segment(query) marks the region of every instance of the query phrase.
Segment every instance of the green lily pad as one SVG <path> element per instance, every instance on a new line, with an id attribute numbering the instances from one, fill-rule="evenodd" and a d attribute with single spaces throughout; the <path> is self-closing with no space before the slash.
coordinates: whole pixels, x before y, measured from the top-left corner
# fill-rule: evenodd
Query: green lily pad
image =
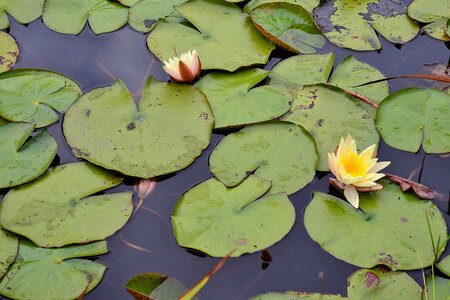
<path id="1" fill-rule="evenodd" d="M 7 71 L 12 68 L 15 64 L 18 58 L 19 54 L 19 48 L 14 38 L 8 34 L 0 31 L 0 73 Z"/>
<path id="2" fill-rule="evenodd" d="M 53 110 L 64 113 L 71 104 L 78 98 L 81 93 L 80 87 L 72 80 L 62 75 L 49 71 L 29 69 L 18 69 L 0 74 L 0 116 L 8 120 L 15 122 L 25 122 L 36 123 L 37 128 L 46 126 L 58 121 L 58 114 Z"/>
<path id="3" fill-rule="evenodd" d="M 240 126 L 274 119 L 284 114 L 291 108 L 292 97 L 288 89 L 283 85 L 266 85 L 250 89 L 268 76 L 270 72 L 259 69 L 245 69 L 234 73 L 222 72 L 211 73 L 205 76 L 195 84 L 207 97 L 212 109 L 215 119 L 214 129 Z"/>
<path id="4" fill-rule="evenodd" d="M 294 101 L 290 112 L 281 118 L 284 120 L 289 121 L 304 127 L 314 138 L 317 144 L 319 155 L 319 159 L 317 169 L 320 171 L 328 171 L 327 153 L 334 151 L 339 144 L 340 139 L 346 136 L 350 133 L 357 142 L 358 150 L 360 151 L 374 144 L 379 144 L 379 135 L 376 129 L 374 121 L 363 108 L 360 104 L 360 102 L 342 90 L 333 86 L 323 85 L 303 86 L 294 90 Z M 332 107 L 332 113 L 329 112 Z"/>
<path id="5" fill-rule="evenodd" d="M 362 62 L 350 55 L 340 62 L 334 71 L 331 77 L 330 76 L 334 61 L 334 57 L 332 53 L 320 54 L 300 55 L 292 57 L 282 61 L 275 66 L 269 76 L 271 84 L 283 83 L 290 88 L 300 85 L 310 85 L 320 83 L 328 83 L 339 87 L 345 90 L 350 90 L 366 97 L 378 104 L 389 95 L 389 84 L 385 81 L 365 86 L 355 87 L 364 83 L 386 78 L 381 72 L 369 64 Z M 359 100 L 358 100 L 369 113 L 374 117 L 376 112 L 375 108 Z"/>
<path id="6" fill-rule="evenodd" d="M 1 117 L 0 118 L 0 126 L 3 125 L 10 123 L 5 119 Z"/>
<path id="7" fill-rule="evenodd" d="M 14 262 L 18 252 L 19 247 L 19 243 L 18 239 L 15 235 L 0 228 L 0 246 L 1 244 L 0 251 L 0 279 L 6 274 L 10 265 Z"/>
<path id="8" fill-rule="evenodd" d="M 273 3 L 280 2 L 287 3 L 296 4 L 300 5 L 310 13 L 311 13 L 314 8 L 319 5 L 320 0 L 253 0 L 249 1 L 244 8 L 244 12 L 249 13 L 254 9 L 259 6 L 268 3 Z"/>
<path id="9" fill-rule="evenodd" d="M 128 19 L 128 8 L 117 2 L 106 0 L 46 0 L 42 17 L 45 24 L 51 29 L 59 33 L 72 34 L 79 34 L 88 20 L 93 32 L 97 34 L 115 31 L 127 23 Z"/>
<path id="10" fill-rule="evenodd" d="M 245 253 L 252 253 L 267 248 L 282 239 L 291 229 L 295 221 L 295 209 L 285 193 L 263 196 L 271 187 L 271 183 L 253 175 L 234 188 L 228 188 L 215 179 L 209 179 L 192 188 L 181 197 L 177 204 L 171 217 L 176 240 L 181 246 L 199 250 L 211 256 L 224 257 L 234 250 L 231 256 L 237 257 Z"/>
<path id="11" fill-rule="evenodd" d="M 311 135 L 301 126 L 287 122 L 267 122 L 247 127 L 236 133 L 224 137 L 211 154 L 209 160 L 210 170 L 218 180 L 228 187 L 235 186 L 244 180 L 250 173 L 272 182 L 270 193 L 286 192 L 292 194 L 306 186 L 314 178 L 318 157 L 316 145 Z"/>
<path id="12" fill-rule="evenodd" d="M 148 32 L 152 30 L 155 26 L 157 21 L 164 18 L 173 19 L 179 19 L 182 17 L 176 12 L 175 7 L 182 4 L 188 0 L 140 0 L 131 7 L 129 11 L 129 19 L 128 21 L 131 26 L 138 31 L 143 32 Z"/>
<path id="13" fill-rule="evenodd" d="M 428 275 L 425 278 L 427 289 L 423 289 L 422 300 L 433 300 L 437 299 L 442 300 L 450 300 L 450 280 L 445 278 L 440 277 L 436 276 Z"/>
<path id="14" fill-rule="evenodd" d="M 313 15 L 314 19 L 324 35 L 333 43 L 337 46 L 361 51 L 368 50 L 377 50 L 381 48 L 381 44 L 376 34 L 375 30 L 388 40 L 394 43 L 401 44 L 405 43 L 413 39 L 419 31 L 419 27 L 414 21 L 410 19 L 406 13 L 406 6 L 399 1 L 395 0 L 364 0 L 360 1 L 346 0 L 329 0 L 321 2 L 321 5 L 314 9 Z"/>
<path id="15" fill-rule="evenodd" d="M 25 236 L 41 247 L 59 247 L 70 244 L 79 243 L 85 243 L 103 239 L 111 235 L 122 227 L 130 217 L 133 209 L 131 200 L 132 196 L 131 192 L 92 196 L 88 196 L 119 184 L 123 181 L 103 169 L 85 162 L 62 165 L 49 169 L 46 174 L 29 184 L 10 190 L 4 197 L 0 207 L 0 226 L 15 233 Z"/>
<path id="16" fill-rule="evenodd" d="M 8 14 L 10 15 L 19 22 L 23 24 L 29 23 L 40 17 L 42 13 L 44 2 L 46 0 L 32 0 L 34 1 L 26 0 L 2 0 L 0 6 L 0 29 L 5 29 L 9 27 L 9 21 L 7 15 Z"/>
<path id="17" fill-rule="evenodd" d="M 126 285 L 126 289 L 135 299 L 140 300 L 150 300 L 154 299 L 163 300 L 178 300 L 188 289 L 176 279 L 163 275 L 155 273 L 145 273 L 136 276 L 129 280 Z M 194 296 L 193 300 L 198 300 L 198 298 Z"/>
<path id="18" fill-rule="evenodd" d="M 421 145 L 426 153 L 445 153 L 450 152 L 450 95 L 444 92 L 433 89 L 409 88 L 395 92 L 382 101 L 377 111 L 376 120 L 376 125 L 382 137 L 387 144 L 397 149 L 412 152 L 417 152 Z"/>
<path id="19" fill-rule="evenodd" d="M 413 278 L 411 278 L 406 272 L 392 272 L 379 268 L 369 269 L 365 269 L 359 270 L 351 275 L 348 280 L 349 284 L 347 289 L 348 295 L 348 299 L 359 299 L 382 300 L 390 299 L 403 300 L 420 300 L 422 289 Z"/>
<path id="20" fill-rule="evenodd" d="M 315 53 L 317 48 L 321 48 L 325 45 L 325 40 L 308 11 L 304 9 L 301 5 L 288 3 L 279 2 L 277 3 L 271 3 L 263 4 L 257 7 L 250 12 L 250 17 L 255 26 L 265 37 L 276 45 L 282 48 L 295 53 Z"/>
<path id="21" fill-rule="evenodd" d="M 148 37 L 147 43 L 151 52 L 162 61 L 177 56 L 194 49 L 198 52 L 203 69 L 220 69 L 233 71 L 240 67 L 256 64 L 265 64 L 274 46 L 265 39 L 254 27 L 247 14 L 243 13 L 239 7 L 232 3 L 228 3 L 221 0 L 191 0 L 176 8 L 178 12 L 193 25 L 190 25 L 160 21 Z"/>
<path id="22" fill-rule="evenodd" d="M 448 28 L 447 21 L 450 17 L 450 2 L 446 0 L 414 0 L 409 4 L 408 9 L 408 14 L 411 18 L 423 23 L 431 23 L 423 28 L 429 35 L 437 39 L 448 41 L 450 40 L 450 36 L 447 32 Z"/>
<path id="23" fill-rule="evenodd" d="M 48 249 L 40 248 L 26 240 L 21 240 L 18 257 L 15 263 L 11 266 L 10 270 L 0 283 L 0 294 L 6 297 L 17 299 L 50 300 L 69 299 L 77 299 L 82 295 L 92 290 L 100 281 L 106 269 L 104 265 L 84 259 L 77 259 L 81 257 L 101 255 L 108 252 L 105 241 L 98 242 L 85 245 L 75 245 L 57 249 Z"/>
<path id="24" fill-rule="evenodd" d="M 361 267 L 372 267 L 379 264 L 383 264 L 394 270 L 411 270 L 432 265 L 435 259 L 426 217 L 428 215 L 435 242 L 439 239 L 444 242 L 448 232 L 445 222 L 437 207 L 431 202 L 422 200 L 411 193 L 404 193 L 397 185 L 385 180 L 379 181 L 385 187 L 381 191 L 370 193 L 360 193 L 360 210 L 356 210 L 348 202 L 326 194 L 316 192 L 311 202 L 306 209 L 304 222 L 307 230 L 312 239 L 321 245 L 323 249 L 339 259 Z M 421 255 L 422 262 L 418 260 L 417 252 Z M 438 254 L 442 253 L 443 249 Z"/>
<path id="25" fill-rule="evenodd" d="M 436 264 L 436 267 L 442 272 L 448 276 L 450 276 L 450 255 L 447 255 L 446 257 L 442 259 L 439 263 Z"/>
<path id="26" fill-rule="evenodd" d="M 117 1 L 123 5 L 130 7 L 137 3 L 137 2 L 141 0 L 115 0 Z"/>
<path id="27" fill-rule="evenodd" d="M 56 154 L 57 150 L 57 141 L 47 131 L 43 130 L 31 139 L 27 140 L 35 126 L 28 123 L 11 123 L 0 126 L 0 149 L 3 149 L 0 153 L 0 173 L 2 174 L 0 178 L 0 189 L 19 185 L 30 181 L 41 175 L 48 168 Z"/>
<path id="28" fill-rule="evenodd" d="M 205 96 L 194 87 L 182 84 L 159 82 L 150 77 L 143 91 L 138 109 L 132 96 L 121 81 L 116 81 L 113 85 L 103 88 L 96 89 L 82 96 L 68 111 L 65 116 L 63 125 L 65 137 L 75 156 L 85 159 L 103 167 L 119 171 L 127 175 L 145 178 L 149 178 L 174 172 L 187 167 L 209 144 L 214 120 L 210 107 Z"/>

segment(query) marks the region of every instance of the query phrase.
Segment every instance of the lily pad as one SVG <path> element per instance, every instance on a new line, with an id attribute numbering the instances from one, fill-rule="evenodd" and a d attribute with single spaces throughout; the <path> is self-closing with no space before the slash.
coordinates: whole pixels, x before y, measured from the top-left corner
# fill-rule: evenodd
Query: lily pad
<path id="1" fill-rule="evenodd" d="M 255 296 L 248 300 L 336 300 L 347 299 L 346 297 L 342 297 L 338 295 L 331 295 L 315 293 L 299 293 L 290 291 L 290 292 L 283 293 L 271 292 Z"/>
<path id="2" fill-rule="evenodd" d="M 363 269 L 356 272 L 351 275 L 348 280 L 349 284 L 347 290 L 349 299 L 359 299 L 382 300 L 390 299 L 403 300 L 420 300 L 422 288 L 417 284 L 418 283 L 405 272 L 392 272 L 379 268 L 375 268 L 373 269 Z"/>
<path id="3" fill-rule="evenodd" d="M 148 32 L 155 28 L 156 23 L 159 19 L 168 18 L 166 17 L 177 19 L 182 17 L 175 11 L 175 7 L 182 4 L 188 0 L 140 0 L 131 7 L 129 11 L 129 19 L 128 21 L 131 26 L 138 31 L 143 32 Z"/>
<path id="4" fill-rule="evenodd" d="M 448 255 L 444 258 L 438 263 L 436 265 L 437 268 L 446 275 L 449 276 L 450 276 L 450 255 Z"/>
<path id="5" fill-rule="evenodd" d="M 57 150 L 57 141 L 47 131 L 43 130 L 31 139 L 27 140 L 35 126 L 28 123 L 11 123 L 0 126 L 0 149 L 2 149 L 0 153 L 0 173 L 2 174 L 0 178 L 0 189 L 15 186 L 31 181 L 43 173 L 48 168 L 56 154 Z"/>
<path id="6" fill-rule="evenodd" d="M 117 1 L 123 5 L 130 7 L 137 3 L 137 2 L 141 0 L 115 0 Z"/>
<path id="7" fill-rule="evenodd" d="M 133 209 L 131 199 L 133 194 L 129 192 L 86 197 L 119 184 L 123 181 L 103 169 L 85 162 L 62 165 L 49 169 L 46 174 L 29 184 L 10 190 L 4 197 L 0 207 L 0 226 L 15 233 L 25 236 L 41 247 L 59 247 L 70 244 L 79 243 L 85 243 L 103 239 L 111 235 L 122 227 L 130 217 Z"/>
<path id="8" fill-rule="evenodd" d="M 306 209 L 304 222 L 307 230 L 312 239 L 321 245 L 323 249 L 337 258 L 361 267 L 372 267 L 379 264 L 383 264 L 394 270 L 413 270 L 427 267 L 433 264 L 435 258 L 429 232 L 426 215 L 428 215 L 435 242 L 439 239 L 444 242 L 448 232 L 445 222 L 440 212 L 432 202 L 421 200 L 412 193 L 403 193 L 399 187 L 388 181 L 381 179 L 380 183 L 385 187 L 381 191 L 370 193 L 360 193 L 360 210 L 356 210 L 347 202 L 335 197 L 322 193 L 316 192 L 311 202 Z M 417 252 L 421 255 L 422 262 L 418 260 Z M 442 253 L 443 249 L 438 254 Z"/>
<path id="9" fill-rule="evenodd" d="M 408 9 L 408 14 L 411 18 L 423 23 L 431 23 L 423 28 L 429 35 L 437 39 L 448 41 L 450 40 L 450 36 L 448 33 L 448 29 L 447 22 L 450 18 L 450 2 L 446 0 L 414 0 L 409 4 Z"/>
<path id="10" fill-rule="evenodd" d="M 249 13 L 254 9 L 259 6 L 268 3 L 273 3 L 280 2 L 287 3 L 296 4 L 300 5 L 310 13 L 311 13 L 314 8 L 319 5 L 320 0 L 253 0 L 249 1 L 244 8 L 244 12 Z"/>
<path id="11" fill-rule="evenodd" d="M 274 119 L 284 114 L 291 108 L 292 97 L 288 89 L 283 84 L 261 86 L 251 89 L 253 87 L 268 76 L 270 72 L 259 69 L 247 69 L 232 73 L 224 72 L 211 73 L 205 76 L 195 84 L 207 97 L 212 108 L 215 119 L 214 129 L 240 126 Z"/>
<path id="12" fill-rule="evenodd" d="M 426 299 L 433 300 L 437 299 L 444 300 L 450 300 L 450 280 L 448 279 L 437 276 L 427 275 L 425 278 L 427 289 L 423 290 L 422 300 L 428 300 Z"/>
<path id="13" fill-rule="evenodd" d="M 10 123 L 5 119 L 1 117 L 0 118 L 0 126 L 3 125 Z"/>
<path id="14" fill-rule="evenodd" d="M 145 273 L 136 276 L 129 280 L 126 285 L 126 289 L 135 299 L 140 300 L 150 300 L 154 299 L 163 300 L 177 300 L 189 289 L 175 279 L 164 275 L 155 273 Z M 198 300 L 198 298 L 194 296 L 193 300 Z"/>
<path id="15" fill-rule="evenodd" d="M 350 90 L 366 97 L 378 104 L 389 95 L 389 84 L 385 81 L 365 86 L 355 87 L 364 83 L 386 78 L 379 70 L 368 64 L 360 61 L 351 55 L 342 60 L 336 68 L 330 78 L 330 76 L 334 61 L 334 57 L 332 53 L 320 54 L 300 55 L 292 57 L 282 61 L 275 66 L 269 76 L 271 84 L 283 83 L 290 88 L 300 85 L 308 85 L 320 83 L 328 83 L 339 87 L 345 90 Z M 371 116 L 375 116 L 376 110 L 371 106 L 359 100 Z"/>
<path id="16" fill-rule="evenodd" d="M 150 51 L 162 61 L 194 49 L 198 52 L 202 65 L 202 69 L 220 69 L 234 71 L 240 67 L 256 64 L 265 64 L 275 46 L 268 42 L 254 27 L 247 14 L 243 13 L 235 4 L 226 2 L 222 0 L 191 0 L 176 8 L 176 10 L 193 25 L 189 25 L 160 21 L 148 37 L 147 43 Z"/>
<path id="17" fill-rule="evenodd" d="M 377 50 L 381 48 L 381 44 L 376 34 L 375 30 L 388 40 L 394 43 L 401 44 L 405 43 L 413 39 L 419 31 L 419 27 L 413 20 L 409 18 L 406 12 L 406 6 L 399 1 L 395 0 L 364 0 L 360 1 L 346 0 L 328 0 L 322 2 L 321 5 L 314 9 L 313 15 L 314 19 L 324 35 L 333 43 L 337 46 L 361 51 L 368 50 Z"/>
<path id="18" fill-rule="evenodd" d="M 412 152 L 417 152 L 421 145 L 426 153 L 445 153 L 450 152 L 450 95 L 444 92 L 433 89 L 409 88 L 395 92 L 382 101 L 377 111 L 376 120 L 376 125 L 382 137 L 387 144 L 397 149 Z"/>
<path id="19" fill-rule="evenodd" d="M 93 32 L 97 34 L 115 31 L 127 23 L 128 19 L 128 8 L 117 2 L 106 0 L 46 0 L 43 13 L 43 21 L 49 28 L 59 33 L 72 34 L 79 34 L 88 20 Z"/>
<path id="20" fill-rule="evenodd" d="M 318 157 L 316 145 L 311 135 L 301 126 L 287 122 L 267 122 L 247 127 L 236 133 L 231 134 L 222 139 L 210 156 L 209 160 L 210 170 L 218 180 L 228 187 L 236 186 L 252 173 L 273 183 L 270 193 L 286 192 L 292 194 L 306 186 L 314 178 Z"/>
<path id="21" fill-rule="evenodd" d="M 321 48 L 325 45 L 325 40 L 308 11 L 304 9 L 301 5 L 288 3 L 279 2 L 277 3 L 269 3 L 258 6 L 250 12 L 250 17 L 255 26 L 265 37 L 276 45 L 282 48 L 295 53 L 315 53 L 317 48 Z"/>
<path id="22" fill-rule="evenodd" d="M 228 188 L 215 179 L 209 179 L 192 188 L 181 197 L 177 204 L 171 217 L 176 240 L 181 246 L 199 250 L 211 256 L 224 257 L 234 250 L 231 256 L 239 256 L 245 253 L 252 253 L 267 248 L 282 239 L 291 229 L 295 221 L 295 209 L 285 193 L 274 194 L 262 197 L 271 187 L 271 183 L 253 175 L 244 180 L 240 185 L 233 188 Z"/>
<path id="23" fill-rule="evenodd" d="M 40 248 L 26 240 L 21 240 L 18 257 L 15 263 L 11 266 L 10 270 L 0 283 L 0 294 L 6 297 L 17 299 L 50 300 L 69 299 L 77 299 L 82 295 L 92 290 L 100 281 L 106 269 L 104 265 L 84 259 L 78 259 L 81 257 L 101 255 L 108 252 L 105 241 L 98 242 L 85 245 L 75 245 L 57 249 L 48 249 Z"/>
<path id="24" fill-rule="evenodd" d="M 81 90 L 77 83 L 62 75 L 49 71 L 29 69 L 17 69 L 0 74 L 0 116 L 10 121 L 17 122 L 25 122 L 36 123 L 37 128 L 46 126 L 58 121 L 58 115 L 55 110 L 63 114 L 67 109 L 81 94 Z"/>
<path id="25" fill-rule="evenodd" d="M 150 77 L 143 91 L 138 109 L 132 96 L 121 81 L 117 81 L 111 86 L 92 90 L 81 97 L 66 113 L 63 126 L 66 139 L 74 155 L 106 168 L 119 171 L 127 175 L 145 178 L 149 178 L 174 172 L 187 167 L 209 144 L 214 120 L 210 107 L 205 96 L 194 87 L 182 84 L 159 82 Z"/>
<path id="26" fill-rule="evenodd" d="M 0 73 L 7 71 L 12 68 L 15 64 L 18 58 L 19 54 L 19 48 L 14 38 L 8 34 L 0 31 Z"/>
<path id="27" fill-rule="evenodd" d="M 17 237 L 13 234 L 4 230 L 4 229 L 0 228 L 0 246 L 1 244 L 0 251 L 0 280 L 7 272 L 9 267 L 15 260 L 19 247 L 19 241 Z"/>
<path id="28" fill-rule="evenodd" d="M 42 13 L 44 2 L 46 0 L 32 0 L 34 1 L 26 0 L 2 0 L 0 6 L 0 29 L 5 29 L 9 27 L 9 22 L 7 14 L 11 15 L 14 19 L 23 24 L 29 23 L 40 17 Z"/>
<path id="29" fill-rule="evenodd" d="M 374 121 L 363 108 L 358 101 L 340 89 L 332 86 L 324 85 L 315 85 L 311 86 L 303 86 L 294 90 L 294 99 L 291 111 L 281 119 L 292 122 L 302 126 L 313 136 L 317 144 L 319 155 L 319 160 L 317 168 L 320 171 L 328 171 L 327 153 L 334 151 L 339 144 L 340 139 L 346 136 L 350 133 L 357 142 L 359 151 L 379 142 L 379 135 L 376 129 Z M 332 113 L 329 112 L 332 107 Z"/>

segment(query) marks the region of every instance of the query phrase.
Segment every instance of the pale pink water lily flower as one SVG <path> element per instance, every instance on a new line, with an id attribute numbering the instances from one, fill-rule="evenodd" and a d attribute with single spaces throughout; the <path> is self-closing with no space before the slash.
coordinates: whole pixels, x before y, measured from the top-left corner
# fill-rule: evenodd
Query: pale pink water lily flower
<path id="1" fill-rule="evenodd" d="M 358 191 L 362 192 L 380 190 L 383 186 L 375 182 L 386 175 L 378 172 L 388 166 L 391 162 L 376 162 L 379 160 L 375 156 L 376 145 L 369 146 L 358 155 L 355 141 L 349 133 L 346 139 L 341 138 L 339 146 L 334 153 L 328 153 L 328 164 L 330 171 L 334 174 L 336 178 L 330 178 L 330 182 L 337 187 L 344 190 L 344 196 L 354 208 L 359 208 L 359 196 Z"/>
<path id="2" fill-rule="evenodd" d="M 163 68 L 170 78 L 176 82 L 185 83 L 191 83 L 200 75 L 201 69 L 201 63 L 198 55 L 196 51 L 194 50 L 181 54 L 180 58 L 176 57 L 172 58 L 167 61 L 164 61 L 164 65 Z"/>

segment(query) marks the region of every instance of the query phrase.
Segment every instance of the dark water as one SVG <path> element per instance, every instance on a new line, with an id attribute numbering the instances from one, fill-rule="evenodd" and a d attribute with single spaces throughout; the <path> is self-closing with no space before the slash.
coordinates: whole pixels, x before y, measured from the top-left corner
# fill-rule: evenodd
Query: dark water
<path id="1" fill-rule="evenodd" d="M 132 276 L 145 272 L 156 272 L 175 277 L 187 286 L 192 286 L 217 263 L 219 259 L 193 255 L 177 245 L 173 237 L 170 222 L 170 216 L 176 202 L 183 193 L 196 184 L 211 177 L 206 160 L 216 144 L 224 136 L 215 134 L 208 149 L 190 167 L 171 176 L 160 178 L 153 193 L 145 199 L 144 207 L 120 232 L 108 239 L 110 253 L 99 257 L 98 261 L 108 266 L 104 279 L 94 291 L 87 295 L 84 299 L 133 299 L 125 292 L 124 285 Z M 168 80 L 160 64 L 146 49 L 146 36 L 126 27 L 117 32 L 95 36 L 88 27 L 78 36 L 62 35 L 49 30 L 38 20 L 26 27 L 11 20 L 10 34 L 18 40 L 22 54 L 16 68 L 42 68 L 62 73 L 76 80 L 85 92 L 93 88 L 112 84 L 115 78 L 121 78 L 138 100 L 140 91 L 148 75 L 153 75 L 159 80 Z M 327 175 L 316 179 L 305 188 L 290 197 L 296 209 L 297 217 L 296 222 L 289 235 L 269 249 L 272 261 L 266 269 L 262 268 L 261 252 L 230 259 L 198 296 L 202 299 L 245 299 L 263 292 L 293 290 L 297 291 L 346 294 L 347 277 L 358 268 L 338 260 L 325 252 L 308 237 L 303 222 L 303 213 L 314 191 L 328 192 L 329 187 Z M 420 36 L 399 48 L 381 38 L 384 48 L 379 52 L 357 52 L 338 48 L 328 43 L 320 52 L 334 51 L 336 64 L 350 54 L 365 62 L 372 64 L 388 76 L 421 72 L 422 64 L 449 62 L 449 51 L 443 42 L 431 39 L 427 36 Z M 382 144 L 379 151 L 380 161 L 389 160 L 393 162 L 386 171 L 406 178 L 414 172 L 414 179 L 430 186 L 445 196 L 435 201 L 449 224 L 448 210 L 450 182 L 450 158 L 441 158 L 435 155 L 413 154 L 396 150 Z M 58 156 L 54 164 L 76 161 L 64 141 L 60 122 L 49 127 L 49 131 L 59 140 Z M 392 91 L 411 86 L 431 86 L 428 82 L 420 80 L 391 80 Z M 110 192 L 133 190 L 134 178 L 128 178 L 123 184 Z M 281 51 L 276 51 L 267 68 L 291 54 Z M 409 272 L 420 283 L 420 271 Z M 129 242 L 142 248 L 131 247 Z"/>

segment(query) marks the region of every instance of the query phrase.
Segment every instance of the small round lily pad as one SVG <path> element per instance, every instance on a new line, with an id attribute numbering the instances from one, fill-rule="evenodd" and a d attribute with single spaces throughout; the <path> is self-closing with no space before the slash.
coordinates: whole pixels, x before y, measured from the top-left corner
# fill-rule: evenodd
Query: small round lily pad
<path id="1" fill-rule="evenodd" d="M 25 236 L 41 247 L 59 247 L 70 244 L 79 243 L 85 243 L 103 239 L 111 235 L 121 228 L 130 218 L 133 208 L 131 200 L 132 196 L 131 192 L 100 195 L 87 197 L 103 190 L 120 184 L 122 180 L 111 173 L 103 169 L 85 162 L 80 162 L 62 165 L 49 169 L 47 173 L 38 179 L 26 185 L 11 190 L 4 196 L 0 210 L 0 226 L 15 233 Z"/>
<path id="2" fill-rule="evenodd" d="M 191 164 L 209 144 L 214 120 L 210 107 L 204 94 L 192 86 L 182 84 L 161 82 L 150 77 L 145 87 L 138 107 L 136 107 L 133 97 L 121 81 L 117 81 L 111 86 L 95 89 L 82 96 L 66 113 L 63 126 L 65 137 L 74 155 L 106 168 L 116 170 L 127 175 L 145 178 L 149 178 L 174 172 L 184 168 Z"/>
<path id="3" fill-rule="evenodd" d="M 64 113 L 67 109 L 81 94 L 81 90 L 77 83 L 62 75 L 49 71 L 34 69 L 17 69 L 0 74 L 0 116 L 10 121 L 35 123 L 37 128 L 44 127 L 58 121 L 58 115 L 55 111 Z"/>
<path id="4" fill-rule="evenodd" d="M 267 85 L 251 88 L 257 84 L 268 76 L 270 72 L 259 69 L 246 69 L 232 73 L 224 72 L 217 72 L 208 74 L 195 84 L 207 97 L 213 111 L 215 121 L 214 126 L 215 129 L 241 126 L 274 119 L 284 114 L 290 109 L 292 101 L 292 97 L 288 89 L 283 84 L 275 85 Z"/>
<path id="5" fill-rule="evenodd" d="M 0 149 L 3 149 L 0 153 L 0 173 L 2 174 L 0 178 L 0 188 L 7 188 L 29 182 L 45 172 L 51 163 L 57 152 L 57 141 L 45 130 L 43 130 L 29 140 L 28 139 L 35 126 L 28 123 L 10 123 L 5 125 L 0 125 Z"/>
<path id="6" fill-rule="evenodd" d="M 421 145 L 426 153 L 445 153 L 450 152 L 450 95 L 442 91 L 433 89 L 409 88 L 395 92 L 382 101 L 377 111 L 376 118 L 376 126 L 382 137 L 385 142 L 392 147 L 402 150 L 412 152 L 417 152 Z"/>
<path id="7" fill-rule="evenodd" d="M 1 228 L 0 229 L 0 246 L 1 244 L 0 251 L 0 280 L 7 272 L 9 267 L 14 261 L 17 255 L 19 247 L 19 241 L 17 237 L 13 234 Z"/>
<path id="8" fill-rule="evenodd" d="M 250 17 L 255 26 L 265 37 L 276 45 L 282 48 L 295 53 L 315 53 L 317 48 L 321 48 L 325 45 L 325 40 L 308 11 L 301 6 L 302 5 L 282 2 L 268 3 L 255 7 L 250 13 Z"/>
<path id="9" fill-rule="evenodd" d="M 404 193 L 396 184 L 381 179 L 380 183 L 384 186 L 383 190 L 370 193 L 360 193 L 360 210 L 356 210 L 348 202 L 327 194 L 316 192 L 311 202 L 305 210 L 305 226 L 311 238 L 319 244 L 325 250 L 337 258 L 358 266 L 370 268 L 379 264 L 385 265 L 394 270 L 413 270 L 427 267 L 434 263 L 435 256 L 433 250 L 426 216 L 428 216 L 436 245 L 438 238 L 443 244 L 447 236 L 447 228 L 444 220 L 439 210 L 432 202 L 423 200 L 411 193 Z M 422 262 L 418 260 L 417 252 L 421 255 Z M 442 253 L 443 249 L 438 254 Z"/>
<path id="10" fill-rule="evenodd" d="M 0 73 L 7 71 L 12 68 L 15 64 L 18 58 L 19 54 L 19 48 L 14 38 L 8 34 L 0 31 Z"/>
<path id="11" fill-rule="evenodd" d="M 311 135 L 302 127 L 293 123 L 276 121 L 257 124 L 249 126 L 236 133 L 231 134 L 222 139 L 212 153 L 209 159 L 210 170 L 218 180 L 228 187 L 236 186 L 252 173 L 273 183 L 270 193 L 286 192 L 291 194 L 303 188 L 314 178 L 318 157 L 316 145 Z"/>
<path id="12" fill-rule="evenodd" d="M 69 299 L 76 299 L 92 290 L 101 280 L 106 269 L 106 266 L 86 259 L 78 259 L 81 257 L 101 255 L 108 252 L 105 241 L 102 241 L 84 245 L 76 245 L 55 249 L 48 249 L 40 248 L 29 241 L 22 239 L 20 242 L 19 253 L 17 258 L 7 274 L 0 282 L 0 295 L 14 299 L 52 300 Z"/>
<path id="13" fill-rule="evenodd" d="M 282 239 L 291 229 L 295 220 L 295 210 L 285 193 L 263 196 L 271 187 L 271 183 L 252 175 L 236 187 L 228 188 L 215 179 L 209 179 L 192 188 L 181 197 L 177 204 L 171 217 L 175 238 L 181 246 L 198 250 L 215 257 L 223 257 L 234 251 L 230 256 L 239 256 L 245 253 L 252 253 L 267 248 Z"/>

